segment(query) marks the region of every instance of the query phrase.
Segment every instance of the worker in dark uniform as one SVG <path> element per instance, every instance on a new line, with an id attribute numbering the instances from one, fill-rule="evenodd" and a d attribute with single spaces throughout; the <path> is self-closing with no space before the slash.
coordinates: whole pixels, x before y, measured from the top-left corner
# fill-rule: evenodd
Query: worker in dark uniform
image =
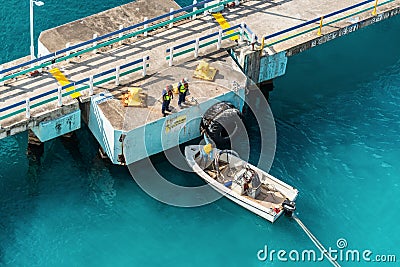
<path id="1" fill-rule="evenodd" d="M 170 102 L 173 97 L 172 91 L 172 87 L 171 85 L 167 85 L 165 89 L 162 92 L 162 100 L 163 98 L 162 107 L 162 113 L 165 118 L 166 114 L 166 111 L 171 112 L 170 107 L 169 109 Z"/>
<path id="2" fill-rule="evenodd" d="M 183 78 L 178 84 L 179 97 L 178 101 L 178 105 L 181 109 L 182 107 L 182 103 L 185 103 L 185 98 L 189 88 L 188 87 L 188 80 L 187 78 Z"/>

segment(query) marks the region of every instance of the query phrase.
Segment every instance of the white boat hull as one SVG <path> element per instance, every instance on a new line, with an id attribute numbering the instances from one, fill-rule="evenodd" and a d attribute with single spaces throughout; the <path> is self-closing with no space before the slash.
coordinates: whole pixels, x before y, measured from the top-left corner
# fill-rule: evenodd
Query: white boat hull
<path id="1" fill-rule="evenodd" d="M 191 168 L 205 181 L 213 188 L 218 192 L 239 205 L 267 220 L 273 223 L 275 221 L 281 216 L 284 211 L 281 208 L 279 212 L 277 212 L 273 209 L 264 206 L 260 204 L 246 196 L 240 195 L 208 175 L 197 163 L 195 159 L 195 155 L 199 150 L 201 146 L 196 145 L 192 146 L 187 146 L 185 149 L 185 153 L 186 159 Z M 296 189 L 259 169 L 253 166 L 252 167 L 258 171 L 256 172 L 261 172 L 265 175 L 267 175 L 269 180 L 273 181 L 281 186 L 281 191 L 286 188 L 285 195 L 289 200 L 294 201 L 297 197 L 298 191 Z"/>

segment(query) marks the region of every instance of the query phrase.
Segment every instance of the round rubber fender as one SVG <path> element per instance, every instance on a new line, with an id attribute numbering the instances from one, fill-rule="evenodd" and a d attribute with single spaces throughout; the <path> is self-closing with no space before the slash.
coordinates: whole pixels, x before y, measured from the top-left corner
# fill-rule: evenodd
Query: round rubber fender
<path id="1" fill-rule="evenodd" d="M 216 143 L 217 147 L 221 148 L 228 147 L 230 144 L 231 138 L 235 135 L 238 128 L 239 123 L 241 123 L 242 117 L 241 112 L 230 103 L 226 102 L 220 102 L 210 107 L 205 113 L 201 121 L 200 130 L 205 131 L 212 140 Z"/>

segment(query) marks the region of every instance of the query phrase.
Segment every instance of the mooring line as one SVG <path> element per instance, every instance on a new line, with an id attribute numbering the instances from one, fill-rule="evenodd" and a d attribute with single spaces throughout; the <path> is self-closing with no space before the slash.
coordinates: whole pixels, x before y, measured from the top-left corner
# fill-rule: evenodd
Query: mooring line
<path id="1" fill-rule="evenodd" d="M 304 231 L 309 237 L 310 239 L 316 246 L 327 259 L 331 262 L 333 266 L 337 267 L 341 267 L 339 263 L 334 259 L 331 256 L 325 248 L 319 241 L 311 232 L 301 221 L 298 217 L 293 214 L 292 218 L 293 218 Z"/>

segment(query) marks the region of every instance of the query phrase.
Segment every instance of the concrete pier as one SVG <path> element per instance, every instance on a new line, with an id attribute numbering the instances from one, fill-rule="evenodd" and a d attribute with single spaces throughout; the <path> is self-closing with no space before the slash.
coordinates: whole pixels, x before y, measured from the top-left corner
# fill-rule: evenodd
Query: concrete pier
<path id="1" fill-rule="evenodd" d="M 43 55 L 49 52 L 54 52 L 65 48 L 67 43 L 71 45 L 84 41 L 92 39 L 94 34 L 100 36 L 118 30 L 120 26 L 126 27 L 132 25 L 142 22 L 146 18 L 153 18 L 169 12 L 171 8 L 177 11 L 180 7 L 175 1 L 171 0 L 154 1 L 142 0 L 136 0 L 136 1 L 120 6 L 111 9 L 79 20 L 44 31 L 39 35 L 39 54 Z"/>
<path id="2" fill-rule="evenodd" d="M 318 0 L 267 1 L 263 0 L 240 1 L 240 6 L 223 8 L 230 1 L 210 2 L 211 8 L 200 6 L 182 10 L 174 1 L 139 0 L 132 3 L 103 12 L 68 24 L 44 31 L 39 37 L 39 52 L 43 59 L 12 69 L 27 60 L 21 59 L 4 65 L 0 78 L 5 77 L 0 89 L 0 138 L 31 129 L 45 141 L 78 128 L 77 120 L 82 119 L 87 122 L 103 149 L 114 163 L 120 162 L 121 146 L 112 148 L 107 142 L 112 139 L 114 144 L 118 143 L 121 136 L 146 124 L 153 125 L 160 121 L 159 132 L 165 130 L 165 122 L 160 113 L 160 93 L 167 83 L 175 83 L 184 76 L 190 76 L 200 59 L 205 59 L 220 70 L 214 83 L 191 81 L 198 90 L 193 90 L 193 97 L 205 100 L 187 108 L 188 115 L 198 105 L 208 106 L 215 101 L 229 95 L 229 100 L 234 101 L 241 93 L 234 92 L 229 83 L 234 80 L 243 84 L 244 74 L 259 85 L 285 74 L 288 57 L 349 34 L 369 25 L 393 17 L 400 13 L 400 0 L 372 1 L 351 0 L 322 2 Z M 136 108 L 133 117 L 126 116 L 129 110 L 123 107 L 119 98 L 132 86 L 143 87 L 148 97 L 148 107 L 144 109 Z M 199 132 L 195 133 L 178 141 L 183 142 L 198 136 Z M 243 72 L 230 70 L 236 61 Z M 105 122 L 110 127 L 110 131 L 102 131 Z M 217 10 L 223 10 L 219 15 L 209 13 Z M 187 112 L 175 109 L 174 115 Z M 157 153 L 160 148 L 154 149 L 149 154 Z M 108 32 L 122 29 L 114 35 Z M 146 17 L 152 22 L 143 23 Z M 220 88 L 216 92 L 209 88 Z M 163 17 L 152 21 L 155 16 Z M 167 15 L 172 9 L 177 11 Z M 133 156 L 129 161 L 138 159 Z M 70 51 L 65 47 L 74 47 Z"/>
<path id="3" fill-rule="evenodd" d="M 89 128 L 113 163 L 117 164 L 122 162 L 128 164 L 173 147 L 200 136 L 200 123 L 202 114 L 214 104 L 220 101 L 230 102 L 240 110 L 243 108 L 245 96 L 246 78 L 230 57 L 225 52 L 225 55 L 218 55 L 218 62 L 208 58 L 209 65 L 218 70 L 214 81 L 204 81 L 191 77 L 199 62 L 195 59 L 184 64 L 167 68 L 142 81 L 138 81 L 133 84 L 129 83 L 120 87 L 124 91 L 133 86 L 141 87 L 146 97 L 146 107 L 123 107 L 120 99 L 113 97 L 111 93 L 92 96 L 91 101 L 89 123 Z M 161 105 L 162 101 L 161 92 L 168 84 L 173 84 L 179 82 L 179 78 L 188 77 L 190 94 L 186 98 L 186 103 L 180 109 L 177 104 L 179 96 L 175 94 L 170 106 L 172 110 L 170 114 L 165 117 L 161 114 Z"/>

